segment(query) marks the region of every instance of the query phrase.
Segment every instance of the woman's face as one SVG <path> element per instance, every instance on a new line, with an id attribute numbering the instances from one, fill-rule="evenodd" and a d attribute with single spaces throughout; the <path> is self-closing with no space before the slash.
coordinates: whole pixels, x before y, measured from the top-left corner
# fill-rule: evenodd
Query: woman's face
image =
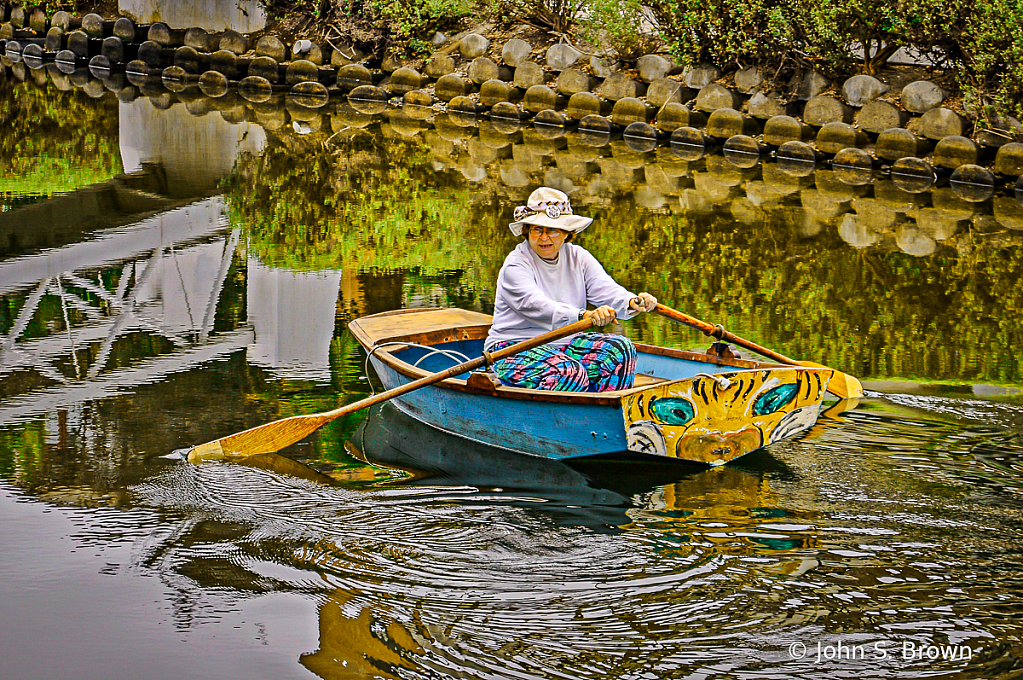
<path id="1" fill-rule="evenodd" d="M 529 233 L 528 238 L 530 246 L 534 252 L 542 258 L 549 260 L 556 258 L 559 251 L 566 241 L 567 232 L 563 230 L 554 228 L 531 225 L 529 228 Z"/>

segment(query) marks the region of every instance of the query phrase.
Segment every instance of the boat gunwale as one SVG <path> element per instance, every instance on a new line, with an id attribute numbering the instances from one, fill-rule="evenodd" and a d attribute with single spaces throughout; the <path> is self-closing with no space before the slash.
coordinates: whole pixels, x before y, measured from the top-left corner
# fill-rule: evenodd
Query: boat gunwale
<path id="1" fill-rule="evenodd" d="M 394 310 L 366 316 L 349 322 L 348 328 L 362 347 L 398 374 L 413 380 L 428 376 L 430 372 L 406 362 L 394 355 L 412 344 L 431 346 L 448 342 L 482 339 L 486 337 L 490 324 L 475 324 L 438 329 L 414 331 L 376 338 L 358 323 L 363 319 L 384 317 L 393 315 L 431 312 L 457 308 L 421 308 Z M 539 390 L 507 386 L 484 381 L 483 385 L 459 378 L 448 378 L 434 384 L 454 391 L 494 396 L 507 399 L 571 403 L 583 405 L 620 406 L 622 397 L 648 389 L 651 385 L 642 385 L 623 390 L 617 390 L 598 393 Z M 642 353 L 730 368 L 740 371 L 764 369 L 820 370 L 815 368 L 743 359 L 732 359 L 672 348 L 636 343 L 637 350 Z M 391 343 L 397 343 L 392 347 L 382 347 Z"/>

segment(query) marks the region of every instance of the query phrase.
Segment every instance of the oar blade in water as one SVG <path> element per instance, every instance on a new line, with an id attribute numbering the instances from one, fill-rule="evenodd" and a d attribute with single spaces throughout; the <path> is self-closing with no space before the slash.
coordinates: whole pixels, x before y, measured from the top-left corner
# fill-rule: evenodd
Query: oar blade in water
<path id="1" fill-rule="evenodd" d="M 295 416 L 272 422 L 193 447 L 188 453 L 188 461 L 195 462 L 232 457 L 247 456 L 278 451 L 305 438 L 331 419 L 327 413 Z"/>

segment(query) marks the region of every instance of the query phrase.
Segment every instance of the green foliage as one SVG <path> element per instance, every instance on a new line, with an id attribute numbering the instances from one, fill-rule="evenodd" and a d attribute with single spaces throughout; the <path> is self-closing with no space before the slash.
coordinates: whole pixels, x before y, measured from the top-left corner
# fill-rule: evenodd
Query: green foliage
<path id="1" fill-rule="evenodd" d="M 578 22 L 584 3 L 580 0 L 496 0 L 492 6 L 492 11 L 498 14 L 515 17 L 537 26 L 548 28 L 558 33 L 566 33 L 573 29 Z"/>
<path id="2" fill-rule="evenodd" d="M 0 193 L 4 204 L 12 203 L 25 196 L 46 196 L 66 192 L 111 178 L 123 171 L 117 139 L 117 116 L 109 101 L 92 99 L 80 91 L 62 92 L 38 88 L 31 82 L 18 83 L 12 79 L 0 80 L 0 93 L 7 104 L 0 111 L 0 158 L 7 159 L 0 166 Z"/>
<path id="3" fill-rule="evenodd" d="M 871 0 L 749 0 L 738 4 L 729 0 L 653 0 L 651 6 L 659 21 L 661 36 L 683 64 L 711 61 L 724 68 L 737 64 L 754 64 L 771 73 L 786 74 L 794 70 L 813 68 L 844 77 L 857 71 L 876 72 L 900 47 L 907 47 L 957 74 L 957 85 L 967 93 L 978 115 L 1023 114 L 1023 0 L 904 0 L 894 3 Z"/>
<path id="4" fill-rule="evenodd" d="M 580 34 L 587 41 L 593 44 L 610 47 L 619 58 L 628 59 L 636 58 L 653 47 L 654 35 L 640 33 L 637 29 L 644 19 L 642 4 L 637 0 L 594 0 L 587 5 L 588 16 L 580 22 Z"/>
<path id="5" fill-rule="evenodd" d="M 904 378 L 1013 385 L 1023 382 L 1023 323 L 1016 311 L 1023 308 L 1023 247 L 963 233 L 954 245 L 922 259 L 892 249 L 855 250 L 841 239 L 833 223 L 810 239 L 789 223 L 786 216 L 797 204 L 778 205 L 747 226 L 737 222 L 727 201 L 708 212 L 664 214 L 639 209 L 628 197 L 595 198 L 582 189 L 572 196 L 578 212 L 598 218 L 578 239 L 620 283 L 635 291 L 649 290 L 668 304 L 787 355 L 825 363 L 863 378 Z M 228 192 L 233 222 L 245 230 L 249 252 L 268 264 L 296 269 L 343 269 L 350 278 L 339 319 L 397 307 L 409 300 L 431 300 L 459 306 L 491 310 L 498 269 L 515 242 L 505 225 L 525 193 L 510 190 L 500 179 L 500 159 L 487 168 L 490 177 L 470 184 L 455 169 L 467 158 L 465 142 L 451 143 L 432 131 L 405 138 L 365 129 L 340 152 L 327 146 L 290 149 L 275 137 L 263 157 L 246 162 Z M 647 314 L 626 324 L 626 331 L 638 341 L 673 346 L 706 348 L 708 340 L 700 334 Z M 530 186 L 543 182 L 547 166 L 538 165 Z M 689 172 L 708 174 L 719 170 L 697 164 Z M 389 277 L 396 278 L 397 291 L 384 292 Z M 430 291 L 444 289 L 439 299 Z"/>
<path id="6" fill-rule="evenodd" d="M 344 17 L 343 24 L 362 26 L 379 34 L 391 48 L 405 51 L 411 54 L 426 54 L 431 48 L 428 40 L 434 32 L 452 27 L 475 10 L 475 0 L 335 0 L 329 19 Z"/>

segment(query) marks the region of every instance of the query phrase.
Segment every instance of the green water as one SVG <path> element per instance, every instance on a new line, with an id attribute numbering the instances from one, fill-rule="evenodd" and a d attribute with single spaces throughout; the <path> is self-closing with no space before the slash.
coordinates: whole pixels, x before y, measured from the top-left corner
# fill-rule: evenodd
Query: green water
<path id="1" fill-rule="evenodd" d="M 982 201 L 967 200 L 946 185 L 912 194 L 880 174 L 867 184 L 849 183 L 824 163 L 810 174 L 784 172 L 772 161 L 741 169 L 718 154 L 687 162 L 668 145 L 640 153 L 617 137 L 598 145 L 578 137 L 396 110 L 372 116 L 335 102 L 314 112 L 287 101 L 262 104 L 93 84 L 64 90 L 54 75 L 6 66 L 0 79 L 0 342 L 0 653 L 3 678 L 274 677 L 373 678 L 1007 678 L 1020 676 L 1023 452 L 1019 203 L 1009 187 Z M 715 470 L 616 459 L 565 463 L 524 458 L 427 431 L 388 407 L 342 419 L 286 451 L 236 464 L 187 465 L 168 453 L 277 418 L 333 408 L 369 394 L 362 352 L 345 327 L 353 317 L 400 308 L 445 305 L 491 312 L 497 270 L 515 241 L 506 226 L 516 205 L 541 183 L 569 190 L 576 211 L 597 218 L 580 240 L 621 283 L 792 357 L 824 362 L 863 379 L 868 397 L 825 414 L 811 432 Z M 698 333 L 644 316 L 623 328 L 635 340 L 689 348 L 707 344 Z"/>

